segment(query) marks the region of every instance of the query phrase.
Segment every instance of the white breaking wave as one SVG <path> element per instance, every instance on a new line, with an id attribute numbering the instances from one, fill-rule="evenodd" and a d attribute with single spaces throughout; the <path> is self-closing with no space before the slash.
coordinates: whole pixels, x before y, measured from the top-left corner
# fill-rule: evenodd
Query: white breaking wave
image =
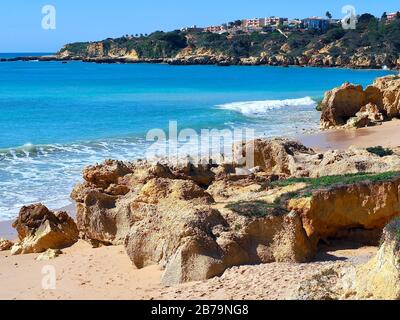
<path id="1" fill-rule="evenodd" d="M 253 101 L 237 102 L 217 105 L 218 108 L 235 111 L 249 117 L 254 117 L 265 116 L 269 111 L 283 108 L 300 107 L 315 107 L 317 103 L 310 97 L 305 97 L 303 98 L 295 99 L 275 100 Z"/>

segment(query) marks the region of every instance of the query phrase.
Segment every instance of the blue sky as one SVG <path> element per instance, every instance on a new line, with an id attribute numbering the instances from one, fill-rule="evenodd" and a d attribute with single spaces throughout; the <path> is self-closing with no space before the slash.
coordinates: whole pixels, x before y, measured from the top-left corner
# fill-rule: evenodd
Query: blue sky
<path id="1" fill-rule="evenodd" d="M 351 4 L 357 9 L 357 13 L 369 12 L 379 16 L 385 11 L 389 12 L 400 10 L 400 2 L 396 0 L 377 1 L 373 0 L 331 0 L 327 1 L 315 0 L 300 0 L 285 1 L 255 0 L 240 1 L 224 0 L 204 0 L 200 1 L 182 0 L 115 0 L 111 1 L 93 0 L 13 0 L 0 3 L 0 52 L 56 52 L 63 44 L 76 41 L 99 40 L 109 37 L 120 36 L 124 34 L 149 33 L 155 30 L 171 30 L 194 24 L 202 25 L 218 24 L 236 19 L 268 16 L 273 15 L 283 16 L 291 18 L 317 15 L 323 16 L 328 9 L 337 18 L 342 18 L 341 8 L 345 5 Z M 57 11 L 57 30 L 42 30 L 41 25 L 42 15 L 41 10 L 43 5 L 54 5 Z"/>

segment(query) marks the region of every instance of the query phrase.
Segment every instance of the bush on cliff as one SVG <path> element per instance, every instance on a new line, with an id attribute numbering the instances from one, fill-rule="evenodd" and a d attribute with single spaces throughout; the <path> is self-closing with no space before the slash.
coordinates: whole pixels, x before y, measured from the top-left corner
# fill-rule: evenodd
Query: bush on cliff
<path id="1" fill-rule="evenodd" d="M 373 147 L 367 148 L 367 151 L 371 153 L 380 156 L 378 157 L 383 157 L 391 155 L 393 155 L 393 151 L 387 148 L 383 148 L 382 146 L 376 146 L 378 147 Z"/>

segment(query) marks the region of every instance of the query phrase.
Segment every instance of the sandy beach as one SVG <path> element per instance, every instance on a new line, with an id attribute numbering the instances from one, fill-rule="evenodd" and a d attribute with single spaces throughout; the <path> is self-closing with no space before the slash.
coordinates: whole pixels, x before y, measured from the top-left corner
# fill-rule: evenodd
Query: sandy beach
<path id="1" fill-rule="evenodd" d="M 320 132 L 313 134 L 300 136 L 298 140 L 305 145 L 316 150 L 325 151 L 331 149 L 337 149 L 341 150 L 346 149 L 352 146 L 355 147 L 364 148 L 378 146 L 388 147 L 387 148 L 400 146 L 400 120 L 395 119 L 391 121 L 382 123 L 381 125 L 357 129 L 336 129 Z"/>
<path id="2" fill-rule="evenodd" d="M 105 247 L 94 249 L 85 241 L 80 241 L 73 246 L 64 250 L 62 255 L 52 261 L 35 261 L 37 254 L 32 254 L 17 256 L 11 256 L 9 251 L 0 253 L 0 281 L 2 285 L 0 289 L 0 299 L 77 299 L 81 300 L 92 299 L 148 299 L 151 293 L 158 289 L 162 272 L 157 266 L 153 266 L 139 270 L 133 267 L 122 246 Z M 56 274 L 56 286 L 54 290 L 43 290 L 42 285 L 44 266 L 53 266 Z"/>
<path id="3" fill-rule="evenodd" d="M 19 256 L 10 256 L 10 252 L 0 252 L 0 299 L 14 300 L 39 299 L 43 300 L 76 299 L 80 300 L 103 299 L 135 300 L 154 299 L 158 300 L 169 299 L 216 299 L 221 300 L 242 299 L 286 299 L 295 293 L 296 289 L 312 275 L 327 268 L 349 262 L 358 264 L 367 261 L 376 253 L 376 247 L 361 247 L 353 250 L 343 249 L 339 247 L 325 249 L 316 257 L 315 262 L 301 264 L 281 263 L 273 263 L 254 266 L 246 266 L 236 267 L 226 271 L 221 278 L 214 278 L 206 281 L 196 282 L 167 287 L 160 284 L 160 280 L 163 272 L 157 265 L 147 267 L 139 270 L 134 267 L 126 254 L 123 246 L 100 247 L 94 250 L 87 242 L 80 241 L 73 246 L 64 250 L 62 255 L 52 261 L 39 261 L 35 260 L 38 254 L 30 254 Z M 54 289 L 43 289 L 42 285 L 49 267 L 54 267 L 56 278 L 56 285 Z"/>

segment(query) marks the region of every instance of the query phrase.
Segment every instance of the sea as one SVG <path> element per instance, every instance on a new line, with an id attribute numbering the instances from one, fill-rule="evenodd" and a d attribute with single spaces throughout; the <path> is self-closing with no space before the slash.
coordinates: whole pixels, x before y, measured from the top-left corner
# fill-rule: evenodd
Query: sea
<path id="1" fill-rule="evenodd" d="M 175 121 L 179 130 L 187 128 L 199 132 L 203 129 L 221 129 L 251 128 L 260 136 L 270 137 L 279 136 L 295 137 L 300 134 L 318 130 L 320 113 L 316 109 L 317 102 L 323 98 L 324 92 L 347 81 L 368 86 L 375 78 L 391 73 L 384 70 L 359 70 L 324 68 L 245 66 L 220 67 L 216 66 L 172 66 L 161 64 L 101 64 L 76 62 L 0 62 L 0 221 L 15 218 L 21 206 L 41 202 L 53 210 L 72 204 L 69 195 L 74 185 L 81 180 L 81 172 L 85 166 L 101 162 L 106 159 L 132 160 L 143 158 L 150 143 L 146 137 L 150 130 L 161 129 L 167 133 L 171 121 Z M 0 58 L 44 54 L 40 53 L 0 54 Z"/>

